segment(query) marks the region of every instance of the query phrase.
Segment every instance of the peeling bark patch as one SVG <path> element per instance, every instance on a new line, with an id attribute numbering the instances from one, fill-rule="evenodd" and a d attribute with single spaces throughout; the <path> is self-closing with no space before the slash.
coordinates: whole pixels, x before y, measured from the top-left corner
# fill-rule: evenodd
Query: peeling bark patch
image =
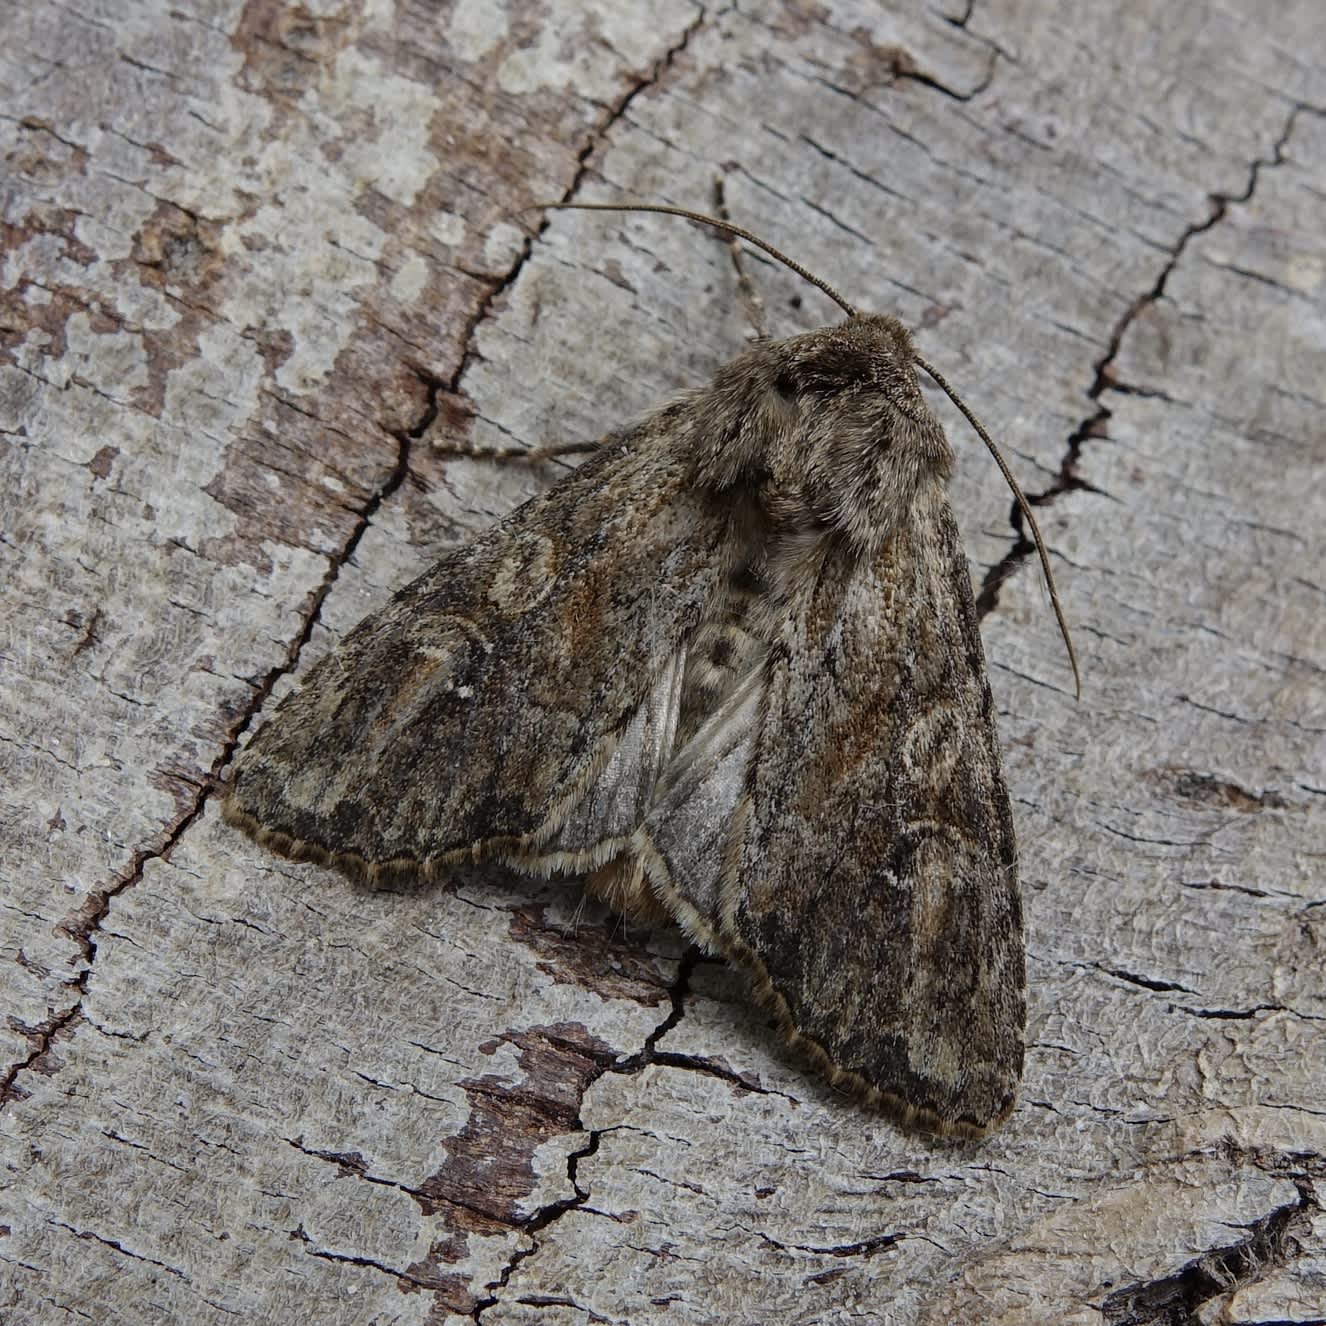
<path id="1" fill-rule="evenodd" d="M 430 1264 L 455 1264 L 463 1260 L 469 1255 L 468 1240 L 462 1235 L 455 1235 L 442 1240 L 434 1241 L 431 1245 L 425 1261 Z M 409 1268 L 413 1272 L 425 1263 L 419 1263 Z"/>
<path id="2" fill-rule="evenodd" d="M 437 417 L 435 423 L 435 431 L 438 435 L 451 439 L 466 439 L 471 435 L 474 420 L 479 412 L 470 398 L 447 391 L 440 391 L 437 398 Z"/>
<path id="3" fill-rule="evenodd" d="M 1208 1301 L 1264 1278 L 1267 1273 L 1299 1255 L 1302 1249 L 1294 1233 L 1306 1230 L 1310 1211 L 1319 1208 L 1315 1193 L 1307 1179 L 1298 1179 L 1299 1200 L 1275 1209 L 1249 1226 L 1249 1235 L 1238 1243 L 1206 1252 L 1167 1277 L 1119 1289 L 1106 1298 L 1101 1308 L 1106 1326 L 1200 1326 L 1199 1308 Z"/>
<path id="4" fill-rule="evenodd" d="M 578 1130 L 580 1102 L 589 1084 L 603 1071 L 603 1061 L 615 1052 L 577 1023 L 563 1023 L 509 1032 L 496 1043 L 517 1047 L 522 1077 L 516 1084 L 494 1074 L 461 1082 L 471 1104 L 470 1115 L 462 1131 L 444 1142 L 449 1157 L 443 1166 L 416 1190 L 430 1215 L 442 1207 L 451 1207 L 450 1227 L 458 1233 L 497 1234 L 523 1224 L 520 1203 L 538 1184 L 532 1161 L 536 1150 L 549 1139 Z"/>
<path id="5" fill-rule="evenodd" d="M 398 1271 L 368 1259 L 316 1250 L 310 1254 L 325 1259 L 372 1267 L 396 1276 L 398 1288 L 404 1293 L 415 1293 L 422 1290 L 435 1293 L 437 1300 L 429 1319 L 440 1309 L 468 1314 L 476 1304 L 467 1279 L 463 1274 L 442 1271 L 444 1265 L 453 1265 L 469 1255 L 468 1239 L 462 1234 L 434 1241 L 423 1258 Z M 359 1151 L 339 1152 L 307 1147 L 302 1136 L 285 1140 L 299 1152 L 333 1164 L 343 1177 L 362 1179 L 368 1182 L 393 1187 L 415 1196 L 416 1191 L 374 1176 L 364 1156 Z M 289 1236 L 311 1245 L 311 1240 L 301 1224 Z"/>
<path id="6" fill-rule="evenodd" d="M 443 1311 L 467 1313 L 472 1310 L 474 1300 L 467 1290 L 464 1278 L 455 1274 L 437 1275 L 426 1272 L 423 1276 L 416 1275 L 413 1267 L 398 1269 L 368 1257 L 352 1255 L 319 1248 L 301 1223 L 288 1233 L 288 1240 L 304 1244 L 309 1255 L 323 1261 L 373 1270 L 393 1278 L 401 1293 L 411 1294 L 423 1291 L 433 1293 L 435 1301 L 426 1321 L 431 1322 L 444 1320 Z"/>
<path id="7" fill-rule="evenodd" d="M 338 550 L 355 542 L 362 531 L 362 513 L 376 493 L 398 483 L 394 472 L 400 465 L 400 444 L 378 434 L 345 446 L 339 437 L 330 438 L 323 422 L 285 402 L 269 397 L 263 401 L 263 417 L 228 448 L 221 469 L 201 490 L 237 518 L 238 527 L 229 534 L 203 540 L 199 552 L 210 561 L 227 566 L 251 564 L 264 577 L 272 571 L 263 544 L 293 546 L 336 558 L 335 571 L 343 563 Z M 356 472 L 375 460 L 379 473 L 361 478 Z M 346 468 L 336 469 L 337 459 Z"/>
<path id="8" fill-rule="evenodd" d="M 0 352 L 0 362 L 17 363 L 19 358 L 14 352 L 26 342 L 35 347 L 46 360 L 62 360 L 68 351 L 68 323 L 79 314 L 86 316 L 88 333 L 105 334 L 119 330 L 119 324 L 99 308 L 89 302 L 84 294 L 59 285 L 44 286 L 25 277 L 19 277 L 11 290 L 0 292 Z M 38 286 L 45 291 L 46 299 L 34 299 L 29 292 Z"/>
<path id="9" fill-rule="evenodd" d="M 580 925 L 567 932 L 546 921 L 543 908 L 531 906 L 516 910 L 510 924 L 510 936 L 539 955 L 538 968 L 557 983 L 588 989 L 605 999 L 628 999 L 644 1006 L 656 1006 L 670 1000 L 670 990 L 653 959 L 626 938 L 616 917 L 598 925 Z"/>
<path id="10" fill-rule="evenodd" d="M 196 362 L 202 354 L 201 341 L 214 320 L 211 313 L 190 305 L 167 332 L 146 328 L 140 332 L 142 350 L 145 357 L 146 382 L 133 388 L 127 397 L 134 407 L 153 418 L 163 417 L 170 375 Z M 186 295 L 188 299 L 199 297 L 197 290 Z"/>
<path id="11" fill-rule="evenodd" d="M 114 459 L 120 454 L 119 448 L 104 444 L 95 454 L 87 464 L 87 467 L 96 478 L 103 481 L 109 477 Z"/>
<path id="12" fill-rule="evenodd" d="M 29 973 L 39 980 L 52 980 L 52 972 L 48 966 L 27 956 L 23 949 L 19 948 L 15 954 L 14 961 L 20 968 Z M 61 817 L 58 827 L 62 829 L 66 827 Z M 47 825 L 53 829 L 57 827 L 54 823 Z"/>

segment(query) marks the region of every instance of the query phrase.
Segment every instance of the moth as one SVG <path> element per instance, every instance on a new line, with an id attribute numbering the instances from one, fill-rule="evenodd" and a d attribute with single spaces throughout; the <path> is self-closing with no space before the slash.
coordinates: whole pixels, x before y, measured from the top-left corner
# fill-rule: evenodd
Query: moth
<path id="1" fill-rule="evenodd" d="M 224 817 L 279 854 L 329 864 L 358 879 L 444 875 L 463 862 L 498 861 L 531 873 L 584 872 L 590 890 L 627 915 L 667 919 L 748 974 L 756 997 L 829 1077 L 905 1124 L 935 1133 L 979 1137 L 1011 1112 L 1024 1058 L 1024 957 L 1014 829 L 966 559 L 946 491 L 955 455 L 916 382 L 921 367 L 948 393 L 993 452 L 1033 533 L 1076 677 L 1076 660 L 1034 516 L 992 440 L 892 316 L 862 314 L 798 264 L 739 226 L 662 205 L 637 209 L 682 215 L 758 246 L 827 292 L 847 313 L 840 325 L 750 345 L 713 377 L 606 441 L 567 477 L 440 561 L 357 626 L 283 703 L 236 762 Z"/>

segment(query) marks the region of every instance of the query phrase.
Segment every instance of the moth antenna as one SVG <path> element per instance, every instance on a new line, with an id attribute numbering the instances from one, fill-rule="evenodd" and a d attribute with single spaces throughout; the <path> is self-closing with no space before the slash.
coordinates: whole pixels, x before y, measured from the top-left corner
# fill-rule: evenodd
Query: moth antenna
<path id="1" fill-rule="evenodd" d="M 740 252 L 740 244 L 735 236 L 727 235 L 726 244 L 736 275 L 738 291 L 744 303 L 747 317 L 757 339 L 762 340 L 767 338 L 763 303 L 747 271 Z M 724 176 L 720 173 L 714 177 L 714 204 L 721 220 L 730 224 L 731 218 L 726 205 Z"/>
<path id="2" fill-rule="evenodd" d="M 918 355 L 916 361 L 945 393 L 966 419 L 990 451 L 1031 531 L 1058 625 L 1068 653 L 1074 677 L 1077 699 L 1081 697 L 1081 677 L 1078 659 L 1058 593 L 1045 544 L 1032 510 L 1004 457 L 989 434 L 960 396 L 937 370 Z"/>
<path id="3" fill-rule="evenodd" d="M 575 203 L 555 202 L 534 205 L 546 209 L 658 213 L 678 216 L 699 224 L 711 227 L 723 233 L 740 238 L 760 249 L 823 292 L 850 316 L 856 316 L 858 311 L 824 280 L 816 276 L 800 264 L 748 230 L 733 223 L 683 208 L 660 204 Z"/>

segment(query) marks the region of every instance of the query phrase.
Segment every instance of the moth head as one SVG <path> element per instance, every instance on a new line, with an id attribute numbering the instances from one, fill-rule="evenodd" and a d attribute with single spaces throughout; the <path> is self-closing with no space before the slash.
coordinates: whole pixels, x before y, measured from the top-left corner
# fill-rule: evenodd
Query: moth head
<path id="1" fill-rule="evenodd" d="M 862 315 L 824 280 L 743 226 L 666 204 L 555 203 L 548 206 L 587 210 L 644 211 L 680 216 L 754 245 L 822 291 L 849 315 L 842 326 L 757 346 L 725 368 L 709 391 L 698 392 L 674 405 L 668 416 L 691 446 L 695 482 L 724 490 L 743 480 L 755 484 L 768 514 L 794 533 L 836 528 L 867 552 L 875 551 L 910 513 L 912 501 L 925 485 L 946 482 L 954 460 L 941 428 L 920 397 L 914 368 L 923 368 L 963 415 L 991 452 L 1031 533 L 1080 694 L 1080 669 L 1054 582 L 1048 553 L 1031 507 L 993 439 L 944 377 L 915 353 L 908 331 L 892 317 Z"/>
<path id="2" fill-rule="evenodd" d="M 909 331 L 893 317 L 856 315 L 840 325 L 774 342 L 759 343 L 728 367 L 715 384 L 716 394 L 732 403 L 730 430 L 721 430 L 704 449 L 701 478 L 717 487 L 753 482 L 769 521 L 788 532 L 837 531 L 869 554 L 907 517 L 919 489 L 926 483 L 945 483 L 955 460 L 940 425 L 924 401 L 916 379 L 915 353 Z"/>

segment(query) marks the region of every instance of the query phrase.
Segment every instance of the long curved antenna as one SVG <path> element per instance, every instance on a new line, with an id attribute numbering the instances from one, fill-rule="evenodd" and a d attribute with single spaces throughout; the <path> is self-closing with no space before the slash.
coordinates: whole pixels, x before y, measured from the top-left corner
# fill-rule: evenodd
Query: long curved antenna
<path id="1" fill-rule="evenodd" d="M 834 288 L 773 246 L 744 228 L 731 223 L 683 208 L 659 204 L 561 203 L 541 203 L 533 206 L 546 209 L 660 213 L 679 216 L 744 240 L 765 252 L 822 291 L 850 316 L 856 316 L 858 311 L 839 294 Z"/>
<path id="2" fill-rule="evenodd" d="M 1078 659 L 1058 594 L 1045 544 L 1032 510 L 1004 457 L 988 433 L 959 395 L 933 366 L 917 355 L 916 361 L 946 394 L 967 420 L 992 454 L 1032 534 L 1056 618 L 1068 653 L 1074 676 L 1077 698 L 1081 698 L 1081 677 Z"/>
<path id="3" fill-rule="evenodd" d="M 1058 625 L 1067 650 L 1074 677 L 1077 699 L 1081 697 L 1081 676 L 1078 658 L 1058 594 L 1045 544 L 1032 510 L 1004 457 L 986 430 L 959 395 L 933 366 L 917 355 L 915 361 L 949 397 L 990 451 L 1031 531 Z M 857 310 L 826 282 L 767 242 L 740 226 L 684 208 L 661 204 L 559 203 L 534 204 L 544 209 L 658 213 L 678 216 L 744 240 L 763 251 L 821 290 L 850 316 L 857 316 Z"/>

